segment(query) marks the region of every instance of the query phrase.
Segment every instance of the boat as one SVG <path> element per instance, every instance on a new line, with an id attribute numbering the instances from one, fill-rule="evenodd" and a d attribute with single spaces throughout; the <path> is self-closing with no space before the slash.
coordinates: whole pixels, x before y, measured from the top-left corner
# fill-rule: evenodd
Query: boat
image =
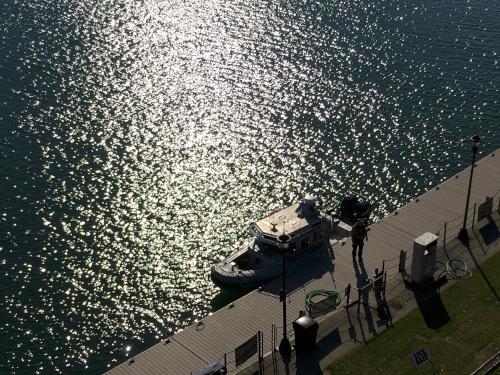
<path id="1" fill-rule="evenodd" d="M 307 195 L 301 201 L 274 212 L 249 226 L 250 239 L 239 249 L 211 268 L 211 280 L 220 287 L 239 288 L 254 288 L 281 275 L 282 271 L 283 252 L 286 248 L 287 258 L 300 259 L 320 249 L 330 246 L 331 239 L 336 241 L 349 236 L 351 226 L 341 221 L 339 215 L 320 210 L 317 198 L 313 195 Z M 286 245 L 282 239 L 286 237 Z M 299 264 L 296 261 L 291 266 Z"/>

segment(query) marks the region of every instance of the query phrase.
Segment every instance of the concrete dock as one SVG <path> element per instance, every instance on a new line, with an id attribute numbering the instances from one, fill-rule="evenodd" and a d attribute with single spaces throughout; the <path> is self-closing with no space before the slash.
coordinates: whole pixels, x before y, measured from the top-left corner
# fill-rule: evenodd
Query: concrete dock
<path id="1" fill-rule="evenodd" d="M 277 279 L 248 294 L 231 304 L 148 349 L 110 370 L 108 374 L 190 374 L 216 361 L 222 361 L 226 353 L 229 373 L 248 372 L 255 367 L 256 355 L 236 368 L 234 350 L 259 331 L 263 332 L 263 354 L 269 358 L 274 345 L 271 332 L 273 324 L 277 326 L 278 344 L 281 337 L 282 306 L 278 299 L 281 281 Z M 370 277 L 376 268 L 381 270 L 383 262 L 389 274 L 396 275 L 400 251 L 406 249 L 410 255 L 414 239 L 425 232 L 438 234 L 442 245 L 446 229 L 446 239 L 455 239 L 462 225 L 470 171 L 469 167 L 425 193 L 370 227 L 363 255 L 363 266 Z M 288 330 L 293 337 L 291 322 L 299 316 L 299 311 L 304 310 L 306 292 L 319 289 L 335 290 L 342 293 L 348 284 L 359 287 L 359 277 L 353 270 L 350 240 L 332 245 L 333 251 L 319 251 L 299 271 L 287 274 L 287 289 L 289 294 L 287 308 Z M 477 162 L 474 173 L 467 226 L 471 227 L 476 220 L 478 205 L 484 202 L 486 197 L 493 197 L 493 208 L 498 209 L 500 194 L 500 155 L 498 150 Z"/>

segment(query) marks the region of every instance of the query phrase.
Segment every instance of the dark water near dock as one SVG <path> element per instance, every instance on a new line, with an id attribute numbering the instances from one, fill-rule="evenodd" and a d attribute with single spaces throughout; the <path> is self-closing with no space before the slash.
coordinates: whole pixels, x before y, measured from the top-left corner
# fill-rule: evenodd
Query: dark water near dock
<path id="1" fill-rule="evenodd" d="M 377 203 L 376 217 L 381 217 L 464 167 L 471 157 L 467 139 L 476 132 L 483 138 L 482 155 L 500 145 L 500 2 L 491 0 L 433 2 L 429 1 L 357 0 L 283 2 L 123 0 L 4 0 L 0 5 L 0 363 L 0 373 L 99 373 L 203 316 L 225 300 L 209 280 L 208 268 L 245 239 L 247 224 L 275 208 L 295 201 L 308 192 L 315 192 L 327 202 L 336 202 L 347 190 L 357 190 Z"/>

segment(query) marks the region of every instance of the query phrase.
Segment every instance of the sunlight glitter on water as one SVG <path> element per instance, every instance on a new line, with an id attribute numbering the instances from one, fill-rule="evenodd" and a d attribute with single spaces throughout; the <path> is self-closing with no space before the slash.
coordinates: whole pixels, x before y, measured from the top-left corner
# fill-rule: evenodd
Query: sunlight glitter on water
<path id="1" fill-rule="evenodd" d="M 0 263 L 3 289 L 0 333 L 9 338 L 0 361 L 12 372 L 99 372 L 209 313 L 218 290 L 209 282 L 208 268 L 246 239 L 246 225 L 273 209 L 295 201 L 308 192 L 315 192 L 331 205 L 349 190 L 358 191 L 377 203 L 378 219 L 460 169 L 469 156 L 462 140 L 477 132 L 483 136 L 485 150 L 498 148 L 499 39 L 495 30 L 500 7 L 492 2 L 442 4 L 354 1 L 299 2 L 149 1 L 124 0 L 92 1 L 9 1 L 3 4 L 0 75 L 8 90 L 0 95 L 2 190 L 7 192 L 1 219 Z"/>

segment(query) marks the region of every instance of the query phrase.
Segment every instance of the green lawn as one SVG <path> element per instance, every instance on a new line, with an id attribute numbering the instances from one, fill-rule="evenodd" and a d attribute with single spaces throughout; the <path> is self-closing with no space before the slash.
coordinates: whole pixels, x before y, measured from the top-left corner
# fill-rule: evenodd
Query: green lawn
<path id="1" fill-rule="evenodd" d="M 394 328 L 389 329 L 371 341 L 365 346 L 361 346 L 328 367 L 330 374 L 416 374 L 409 353 L 423 346 L 428 346 L 437 374 L 469 374 L 487 359 L 500 349 L 500 304 L 477 269 L 473 269 L 472 279 L 460 280 L 442 293 L 441 298 L 450 318 L 447 324 L 436 330 L 428 329 L 418 308 L 394 324 Z M 482 270 L 489 280 L 493 288 L 500 294 L 500 253 L 481 265 Z M 418 373 L 431 375 L 432 371 L 430 364 L 423 364 Z"/>

